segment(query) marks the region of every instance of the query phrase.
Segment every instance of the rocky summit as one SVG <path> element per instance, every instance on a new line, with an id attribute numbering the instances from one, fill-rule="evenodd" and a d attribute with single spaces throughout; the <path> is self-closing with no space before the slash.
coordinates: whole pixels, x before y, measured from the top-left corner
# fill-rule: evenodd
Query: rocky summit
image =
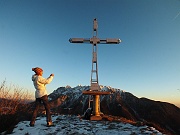
<path id="1" fill-rule="evenodd" d="M 134 126 L 130 124 L 126 123 L 117 122 L 101 121 L 94 121 L 84 120 L 77 116 L 73 115 L 59 115 L 55 116 L 51 116 L 54 122 L 54 126 L 48 128 L 45 124 L 46 118 L 44 117 L 38 117 L 37 119 L 34 127 L 30 127 L 29 125 L 29 121 L 23 121 L 18 123 L 14 129 L 12 133 L 12 135 L 39 135 L 66 135 L 111 135 L 109 134 L 118 135 L 163 135 L 163 134 L 154 128 L 149 126 Z"/>

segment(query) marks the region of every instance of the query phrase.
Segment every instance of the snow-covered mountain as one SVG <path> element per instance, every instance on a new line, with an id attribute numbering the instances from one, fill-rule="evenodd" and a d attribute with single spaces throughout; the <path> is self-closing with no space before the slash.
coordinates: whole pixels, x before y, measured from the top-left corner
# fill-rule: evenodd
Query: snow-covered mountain
<path id="1" fill-rule="evenodd" d="M 81 108 L 82 111 L 78 110 L 78 113 L 81 114 L 88 108 L 87 104 L 88 104 L 89 97 L 88 95 L 84 95 L 83 96 L 82 91 L 90 90 L 90 86 L 83 86 L 79 85 L 77 86 L 73 88 L 72 88 L 69 86 L 64 87 L 60 87 L 56 90 L 53 91 L 49 96 L 49 100 L 52 101 L 53 101 L 59 97 L 63 97 L 66 96 L 67 98 L 61 105 L 61 110 L 62 112 L 62 108 L 69 108 L 73 109 L 73 106 L 74 108 L 76 103 L 79 105 L 77 106 L 81 106 L 82 110 Z M 101 96 L 100 100 L 102 101 L 105 97 L 107 98 L 111 98 L 112 94 L 115 93 L 119 93 L 121 97 L 122 96 L 123 96 L 122 92 L 123 94 L 125 91 L 115 88 L 113 88 L 109 86 L 104 86 L 100 85 L 101 92 L 102 91 L 107 91 L 112 93 L 111 95 L 105 96 Z M 80 101 L 80 104 L 79 103 Z"/>

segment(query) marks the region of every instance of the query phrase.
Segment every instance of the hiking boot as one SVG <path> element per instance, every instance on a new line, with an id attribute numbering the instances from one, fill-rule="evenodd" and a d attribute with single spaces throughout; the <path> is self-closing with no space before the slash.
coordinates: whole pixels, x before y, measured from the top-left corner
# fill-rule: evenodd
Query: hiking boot
<path id="1" fill-rule="evenodd" d="M 53 122 L 47 122 L 47 126 L 50 127 L 50 126 L 54 126 Z"/>
<path id="2" fill-rule="evenodd" d="M 31 121 L 29 125 L 32 127 L 34 127 L 34 123 L 32 122 Z"/>

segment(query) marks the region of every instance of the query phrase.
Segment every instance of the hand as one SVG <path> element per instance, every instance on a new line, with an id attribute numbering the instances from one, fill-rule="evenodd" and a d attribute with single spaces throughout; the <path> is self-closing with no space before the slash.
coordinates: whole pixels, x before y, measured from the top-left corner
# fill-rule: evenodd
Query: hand
<path id="1" fill-rule="evenodd" d="M 52 76 L 54 76 L 54 74 L 49 75 Z"/>

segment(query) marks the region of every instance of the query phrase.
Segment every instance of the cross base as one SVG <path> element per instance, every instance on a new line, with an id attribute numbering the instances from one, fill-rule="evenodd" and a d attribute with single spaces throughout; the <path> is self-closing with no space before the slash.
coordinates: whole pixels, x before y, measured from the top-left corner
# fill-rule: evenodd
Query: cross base
<path id="1" fill-rule="evenodd" d="M 90 120 L 94 120 L 97 121 L 102 120 L 102 117 L 100 116 L 96 116 L 92 115 L 90 118 Z"/>
<path id="2" fill-rule="evenodd" d="M 93 97 L 93 114 L 90 118 L 90 120 L 102 120 L 102 116 L 100 116 L 104 114 L 101 112 L 100 111 L 100 102 L 99 101 L 100 95 L 107 95 L 111 94 L 111 92 L 99 91 L 82 91 L 83 94 L 88 95 L 92 95 Z"/>

